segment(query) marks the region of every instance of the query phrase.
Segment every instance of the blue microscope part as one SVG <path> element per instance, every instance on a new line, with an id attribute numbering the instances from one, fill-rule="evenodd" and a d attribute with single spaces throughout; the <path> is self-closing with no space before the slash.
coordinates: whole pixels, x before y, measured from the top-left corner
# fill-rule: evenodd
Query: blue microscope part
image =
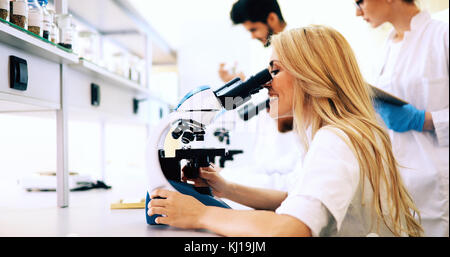
<path id="1" fill-rule="evenodd" d="M 213 206 L 231 209 L 231 207 L 224 202 L 209 195 L 199 193 L 195 190 L 193 185 L 187 183 L 174 181 L 172 180 L 168 180 L 171 185 L 180 193 L 192 196 L 204 204 L 208 206 Z M 148 205 L 151 200 L 148 191 L 146 197 L 145 211 L 147 224 L 152 225 L 160 225 L 155 222 L 156 218 L 162 215 L 156 215 L 148 216 Z"/>
<path id="2" fill-rule="evenodd" d="M 188 99 L 199 92 L 210 89 L 210 86 L 201 86 L 192 90 L 183 97 L 175 109 L 176 112 L 180 106 Z"/>
<path id="3" fill-rule="evenodd" d="M 219 116 L 221 116 L 226 112 L 228 111 L 226 109 L 222 109 L 219 113 L 217 113 L 213 119 L 213 123 L 214 122 L 218 119 L 221 117 Z"/>

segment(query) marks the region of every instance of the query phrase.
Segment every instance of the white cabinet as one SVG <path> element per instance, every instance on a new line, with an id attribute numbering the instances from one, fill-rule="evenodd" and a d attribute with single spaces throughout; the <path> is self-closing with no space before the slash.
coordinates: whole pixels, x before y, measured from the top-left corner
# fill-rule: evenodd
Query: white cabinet
<path id="1" fill-rule="evenodd" d="M 50 109 L 60 109 L 60 64 L 50 61 L 29 53 L 20 50 L 4 44 L 0 44 L 0 93 L 4 94 L 2 98 L 5 100 L 10 99 L 15 102 L 20 102 L 26 104 L 38 104 L 42 107 L 46 107 Z M 28 85 L 26 90 L 22 91 L 10 88 L 10 56 L 15 56 L 20 58 L 26 60 L 28 72 Z"/>
<path id="2" fill-rule="evenodd" d="M 77 67 L 67 67 L 66 76 L 67 76 L 66 85 L 67 92 L 69 96 L 68 99 L 69 114 L 78 117 L 86 119 L 96 119 L 100 118 L 107 121 L 123 120 L 140 123 L 148 123 L 148 110 L 145 108 L 140 108 L 136 114 L 133 111 L 133 99 L 138 99 L 148 97 L 148 94 L 138 93 L 132 88 L 129 88 L 107 79 L 103 76 L 93 76 L 91 72 L 85 68 Z M 96 84 L 99 88 L 100 103 L 97 107 L 91 104 L 91 84 Z"/>

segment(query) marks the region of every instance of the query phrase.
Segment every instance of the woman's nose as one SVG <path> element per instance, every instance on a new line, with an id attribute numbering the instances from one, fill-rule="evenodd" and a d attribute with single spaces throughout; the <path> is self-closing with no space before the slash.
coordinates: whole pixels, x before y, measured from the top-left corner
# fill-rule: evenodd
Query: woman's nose
<path id="1" fill-rule="evenodd" d="M 264 85 L 263 87 L 268 89 L 272 86 L 271 83 L 272 85 L 272 80 L 270 81 L 265 84 Z"/>
<path id="2" fill-rule="evenodd" d="M 362 16 L 363 14 L 363 12 L 361 8 L 357 7 L 356 8 L 356 14 L 355 12 L 356 16 Z"/>

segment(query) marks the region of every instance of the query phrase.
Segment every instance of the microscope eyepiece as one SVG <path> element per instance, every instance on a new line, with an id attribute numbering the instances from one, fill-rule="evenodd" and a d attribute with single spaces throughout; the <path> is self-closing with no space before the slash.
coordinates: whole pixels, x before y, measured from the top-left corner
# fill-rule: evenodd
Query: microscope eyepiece
<path id="1" fill-rule="evenodd" d="M 183 134 L 183 130 L 182 130 L 178 128 L 176 128 L 172 133 L 172 135 L 173 139 L 177 139 Z"/>
<path id="2" fill-rule="evenodd" d="M 222 106 L 227 110 L 231 110 L 235 109 L 249 100 L 250 100 L 252 94 L 258 93 L 263 87 L 267 83 L 272 80 L 272 76 L 267 68 L 263 70 L 250 78 L 247 81 L 243 82 L 238 78 L 234 79 L 214 92 L 216 96 L 220 101 Z"/>

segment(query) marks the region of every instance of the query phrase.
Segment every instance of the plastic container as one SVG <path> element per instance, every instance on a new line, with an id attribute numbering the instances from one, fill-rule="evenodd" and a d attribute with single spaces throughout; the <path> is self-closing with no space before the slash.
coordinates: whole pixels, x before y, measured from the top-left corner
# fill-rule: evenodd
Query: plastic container
<path id="1" fill-rule="evenodd" d="M 42 9 L 43 14 L 42 33 L 42 37 L 48 40 L 50 40 L 50 36 L 52 28 L 53 19 L 52 12 L 51 14 L 47 8 L 48 2 L 48 0 L 38 0 L 38 2 Z"/>
<path id="2" fill-rule="evenodd" d="M 29 31 L 37 35 L 42 36 L 43 18 L 43 11 L 37 0 L 28 0 L 28 31 Z"/>
<path id="3" fill-rule="evenodd" d="M 4 20 L 9 21 L 10 9 L 10 0 L 0 0 L 0 18 Z"/>
<path id="4" fill-rule="evenodd" d="M 28 4 L 26 0 L 15 0 L 10 3 L 10 22 L 24 29 L 28 29 Z"/>

